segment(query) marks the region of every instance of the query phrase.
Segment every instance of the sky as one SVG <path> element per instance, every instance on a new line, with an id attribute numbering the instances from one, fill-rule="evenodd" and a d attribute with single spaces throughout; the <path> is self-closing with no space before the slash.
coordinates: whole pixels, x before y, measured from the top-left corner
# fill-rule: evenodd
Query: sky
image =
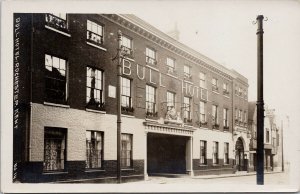
<path id="1" fill-rule="evenodd" d="M 300 71 L 300 24 L 300 5 L 299 1 L 184 1 L 172 1 L 172 4 L 165 1 L 161 1 L 161 8 L 153 9 L 150 5 L 148 11 L 138 12 L 136 15 L 162 31 L 167 32 L 173 30 L 176 22 L 180 33 L 180 42 L 181 42 L 228 68 L 236 70 L 248 79 L 249 87 L 249 101 L 256 101 L 257 97 L 257 34 L 256 36 L 257 25 L 252 23 L 256 18 L 257 15 L 264 15 L 267 21 L 264 21 L 264 101 L 269 108 L 275 109 L 276 114 L 284 119 L 289 115 L 290 127 L 289 132 L 285 134 L 288 140 L 291 136 L 300 137 L 297 128 L 300 124 L 298 117 L 299 117 L 300 103 L 299 99 L 300 89 L 299 75 Z M 289 145 L 295 147 L 296 143 Z"/>

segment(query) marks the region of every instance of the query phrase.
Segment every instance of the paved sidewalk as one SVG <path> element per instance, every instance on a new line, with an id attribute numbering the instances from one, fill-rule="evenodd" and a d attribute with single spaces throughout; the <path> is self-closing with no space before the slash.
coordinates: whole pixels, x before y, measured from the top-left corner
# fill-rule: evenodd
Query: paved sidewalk
<path id="1" fill-rule="evenodd" d="M 256 175 L 256 172 L 238 172 L 234 174 L 229 174 L 213 175 L 206 175 L 194 176 L 190 178 L 197 179 L 212 179 L 219 178 L 234 177 L 245 176 L 249 176 Z M 265 172 L 265 174 L 271 174 L 278 173 L 282 173 L 282 171 L 272 171 L 270 172 Z"/>

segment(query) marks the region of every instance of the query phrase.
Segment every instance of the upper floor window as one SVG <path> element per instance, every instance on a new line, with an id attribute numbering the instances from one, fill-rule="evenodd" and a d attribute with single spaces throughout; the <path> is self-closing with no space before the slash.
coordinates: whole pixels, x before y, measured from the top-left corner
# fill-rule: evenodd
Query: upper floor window
<path id="1" fill-rule="evenodd" d="M 229 164 L 229 143 L 225 142 L 224 145 L 224 164 Z"/>
<path id="2" fill-rule="evenodd" d="M 238 117 L 239 121 L 242 122 L 242 110 L 239 110 Z"/>
<path id="3" fill-rule="evenodd" d="M 218 92 L 218 80 L 216 78 L 212 78 L 212 90 Z"/>
<path id="4" fill-rule="evenodd" d="M 55 103 L 64 104 L 67 102 L 67 80 L 66 75 L 67 69 L 66 67 L 67 63 L 65 59 L 63 59 L 53 56 L 45 54 L 45 71 L 46 69 L 45 76 L 45 95 L 46 101 Z"/>
<path id="5" fill-rule="evenodd" d="M 270 139 L 270 132 L 268 128 L 266 131 L 266 143 L 269 143 Z"/>
<path id="6" fill-rule="evenodd" d="M 191 67 L 190 66 L 184 65 L 184 77 L 189 78 L 191 78 Z"/>
<path id="7" fill-rule="evenodd" d="M 245 88 L 244 93 L 244 98 L 247 99 L 247 90 Z"/>
<path id="8" fill-rule="evenodd" d="M 200 140 L 200 164 L 204 165 L 207 164 L 207 142 L 202 140 Z"/>
<path id="9" fill-rule="evenodd" d="M 67 22 L 67 14 L 65 13 L 49 13 L 45 14 L 46 18 L 45 18 L 47 26 L 49 26 L 62 31 L 67 31 L 68 27 Z"/>
<path id="10" fill-rule="evenodd" d="M 88 67 L 87 68 L 87 76 L 86 95 L 87 95 L 86 98 L 87 107 L 90 108 L 97 108 L 104 109 L 104 101 L 103 82 L 103 72 L 94 68 Z"/>
<path id="11" fill-rule="evenodd" d="M 213 125 L 218 125 L 218 106 L 216 105 L 212 105 L 212 121 Z"/>
<path id="12" fill-rule="evenodd" d="M 229 109 L 225 108 L 223 110 L 223 125 L 224 129 L 228 129 L 229 127 L 229 125 L 228 120 L 229 122 L 228 115 L 228 110 Z"/>
<path id="13" fill-rule="evenodd" d="M 239 112 L 237 108 L 235 108 L 235 120 L 238 121 L 238 112 Z"/>
<path id="14" fill-rule="evenodd" d="M 201 123 L 205 123 L 206 121 L 205 106 L 205 102 L 201 101 L 200 101 L 199 107 L 200 111 L 199 109 L 200 115 L 200 121 Z"/>
<path id="15" fill-rule="evenodd" d="M 121 103 L 122 107 L 132 108 L 132 104 L 131 91 L 131 80 L 123 77 L 121 79 Z"/>
<path id="16" fill-rule="evenodd" d="M 242 88 L 240 86 L 238 89 L 238 95 L 241 96 L 242 96 Z"/>
<path id="17" fill-rule="evenodd" d="M 43 170 L 46 171 L 51 171 L 64 170 L 65 166 L 66 152 L 66 129 L 60 128 L 46 127 L 44 131 L 44 155 Z"/>
<path id="18" fill-rule="evenodd" d="M 155 64 L 157 64 L 156 55 L 156 51 L 147 47 L 146 48 L 146 63 L 153 64 L 157 65 Z"/>
<path id="19" fill-rule="evenodd" d="M 173 73 L 175 70 L 175 60 L 173 58 L 167 57 L 167 61 L 168 73 Z"/>
<path id="20" fill-rule="evenodd" d="M 102 132 L 92 131 L 86 131 L 86 168 L 100 168 L 102 167 L 103 153 L 103 134 Z"/>
<path id="21" fill-rule="evenodd" d="M 132 134 L 126 134 L 122 133 L 121 136 L 121 167 L 123 168 L 127 168 L 132 166 Z"/>
<path id="22" fill-rule="evenodd" d="M 167 110 L 169 110 L 173 108 L 175 108 L 175 93 L 169 92 L 167 92 Z"/>
<path id="23" fill-rule="evenodd" d="M 154 87 L 147 85 L 146 86 L 146 114 L 152 116 L 156 113 L 156 89 Z"/>
<path id="24" fill-rule="evenodd" d="M 244 123 L 247 123 L 247 112 L 245 110 L 244 115 Z"/>
<path id="25" fill-rule="evenodd" d="M 229 95 L 229 92 L 228 83 L 223 83 L 223 94 L 225 95 Z"/>
<path id="26" fill-rule="evenodd" d="M 104 28 L 103 26 L 89 20 L 87 20 L 87 40 L 92 41 L 94 43 L 101 45 L 103 44 L 103 28 Z"/>
<path id="27" fill-rule="evenodd" d="M 235 94 L 238 95 L 239 89 L 239 88 L 236 84 L 235 89 Z"/>
<path id="28" fill-rule="evenodd" d="M 131 57 L 133 57 L 133 51 L 132 47 L 133 49 L 132 44 L 132 39 L 131 39 L 128 37 L 123 35 L 122 38 L 122 51 L 125 52 L 126 56 Z"/>
<path id="29" fill-rule="evenodd" d="M 218 164 L 219 162 L 218 160 L 219 156 L 218 158 L 219 152 L 219 143 L 214 141 L 213 144 L 213 164 Z"/>
<path id="30" fill-rule="evenodd" d="M 199 76 L 200 80 L 200 87 L 202 88 L 206 88 L 206 74 L 205 74 L 201 72 L 200 72 Z"/>
<path id="31" fill-rule="evenodd" d="M 184 121 L 186 122 L 190 122 L 192 121 L 191 114 L 191 98 L 187 97 L 184 97 L 184 108 L 183 106 L 184 110 Z"/>

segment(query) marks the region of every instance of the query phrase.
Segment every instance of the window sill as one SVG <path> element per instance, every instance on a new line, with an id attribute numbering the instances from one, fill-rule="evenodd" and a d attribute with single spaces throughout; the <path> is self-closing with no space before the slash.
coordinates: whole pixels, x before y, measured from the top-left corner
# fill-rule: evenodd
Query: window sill
<path id="1" fill-rule="evenodd" d="M 183 81 L 190 84 L 194 84 L 192 81 L 188 80 L 183 79 L 185 80 Z"/>
<path id="2" fill-rule="evenodd" d="M 201 164 L 198 166 L 203 167 L 207 167 L 209 165 L 205 164 Z"/>
<path id="3" fill-rule="evenodd" d="M 68 174 L 68 172 L 64 171 L 55 171 L 51 172 L 44 172 L 41 174 L 48 175 L 55 174 L 53 175 L 58 174 Z"/>
<path id="4" fill-rule="evenodd" d="M 54 31 L 63 35 L 68 36 L 66 37 L 71 37 L 71 35 L 67 33 L 56 29 L 47 25 L 45 25 L 45 29 L 46 28 L 50 30 Z"/>
<path id="5" fill-rule="evenodd" d="M 212 166 L 222 166 L 219 164 L 212 164 Z"/>
<path id="6" fill-rule="evenodd" d="M 134 171 L 134 168 L 122 168 L 121 171 Z"/>
<path id="7" fill-rule="evenodd" d="M 156 122 L 159 120 L 157 119 L 158 120 L 154 119 L 153 119 L 145 118 L 145 121 L 149 121 Z"/>
<path id="8" fill-rule="evenodd" d="M 160 70 L 156 68 L 149 65 L 147 65 L 145 66 L 153 70 L 158 71 Z"/>
<path id="9" fill-rule="evenodd" d="M 69 109 L 70 107 L 70 105 L 59 104 L 47 102 L 44 102 L 44 105 L 58 107 L 66 108 Z"/>
<path id="10" fill-rule="evenodd" d="M 230 97 L 226 95 L 223 95 L 224 97 L 229 99 Z"/>
<path id="11" fill-rule="evenodd" d="M 86 42 L 87 44 L 94 47 L 104 51 L 107 51 L 107 49 L 99 46 L 90 42 Z"/>
<path id="12" fill-rule="evenodd" d="M 220 93 L 216 91 L 211 91 L 214 93 L 219 95 Z"/>
<path id="13" fill-rule="evenodd" d="M 136 61 L 132 58 L 128 57 L 126 57 L 125 55 L 124 59 L 127 60 L 134 62 Z"/>
<path id="14" fill-rule="evenodd" d="M 121 114 L 122 117 L 133 118 L 135 117 L 132 115 Z"/>
<path id="15" fill-rule="evenodd" d="M 98 113 L 102 114 L 106 114 L 106 111 L 102 111 L 90 109 L 86 108 L 86 111 L 89 112 Z"/>
<path id="16" fill-rule="evenodd" d="M 105 172 L 105 170 L 101 169 L 86 169 L 85 171 L 86 173 L 99 172 Z"/>
<path id="17" fill-rule="evenodd" d="M 178 79 L 178 77 L 169 73 L 165 74 L 173 78 Z"/>
<path id="18" fill-rule="evenodd" d="M 230 164 L 223 164 L 223 166 L 230 166 Z"/>

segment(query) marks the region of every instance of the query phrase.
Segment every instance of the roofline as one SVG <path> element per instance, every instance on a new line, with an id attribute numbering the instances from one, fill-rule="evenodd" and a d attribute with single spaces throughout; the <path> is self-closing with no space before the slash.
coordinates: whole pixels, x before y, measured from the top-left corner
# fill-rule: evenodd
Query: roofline
<path id="1" fill-rule="evenodd" d="M 211 66 L 236 79 L 240 78 L 240 81 L 247 85 L 248 87 L 248 79 L 239 73 L 234 70 L 231 70 L 227 68 L 213 60 L 195 50 L 176 40 L 166 34 L 140 18 L 132 14 L 116 14 L 120 17 L 143 29 L 158 37 L 164 41 L 176 47 L 201 60 Z"/>

